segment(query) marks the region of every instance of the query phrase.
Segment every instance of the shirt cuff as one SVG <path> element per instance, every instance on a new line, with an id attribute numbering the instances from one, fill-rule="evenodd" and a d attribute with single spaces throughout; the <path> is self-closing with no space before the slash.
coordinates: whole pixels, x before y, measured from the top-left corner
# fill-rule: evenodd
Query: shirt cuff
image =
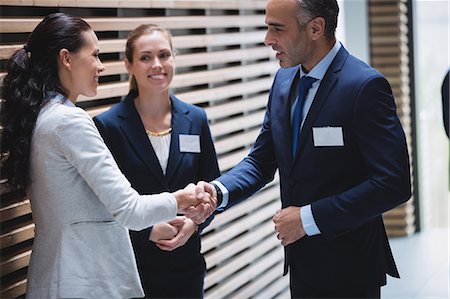
<path id="1" fill-rule="evenodd" d="M 217 187 L 218 186 L 222 193 L 222 201 L 220 205 L 220 206 L 217 207 L 216 210 L 220 210 L 225 208 L 227 206 L 229 199 L 229 193 L 227 189 L 220 181 L 214 180 L 214 181 L 210 183 L 214 183 Z"/>
<path id="2" fill-rule="evenodd" d="M 321 233 L 314 219 L 312 212 L 311 205 L 307 205 L 302 207 L 301 206 L 300 214 L 301 220 L 305 231 L 308 236 L 312 236 L 316 235 L 321 234 Z"/>

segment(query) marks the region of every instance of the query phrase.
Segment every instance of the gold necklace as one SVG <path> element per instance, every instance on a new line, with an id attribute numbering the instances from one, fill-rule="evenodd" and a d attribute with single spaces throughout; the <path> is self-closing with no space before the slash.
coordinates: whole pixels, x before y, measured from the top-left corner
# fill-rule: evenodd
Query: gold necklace
<path id="1" fill-rule="evenodd" d="M 169 128 L 169 129 L 159 132 L 153 132 L 149 130 L 146 129 L 146 131 L 147 135 L 156 136 L 163 136 L 171 133 L 172 129 L 173 128 Z"/>

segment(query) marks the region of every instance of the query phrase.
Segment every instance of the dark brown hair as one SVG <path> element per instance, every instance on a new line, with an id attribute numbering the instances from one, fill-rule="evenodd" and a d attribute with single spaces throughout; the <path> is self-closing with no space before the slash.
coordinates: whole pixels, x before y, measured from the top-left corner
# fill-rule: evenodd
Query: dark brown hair
<path id="1" fill-rule="evenodd" d="M 55 91 L 67 96 L 67 92 L 62 86 L 58 76 L 58 66 L 57 59 L 61 49 L 66 49 L 71 52 L 77 52 L 86 43 L 82 34 L 92 28 L 81 18 L 61 13 L 54 13 L 45 17 L 37 26 L 30 35 L 27 42 L 22 49 L 17 50 L 7 62 L 7 74 L 4 79 L 1 91 L 1 97 L 4 101 L 1 106 L 0 115 L 0 124 L 3 128 L 1 139 L 1 152 L 4 163 L 4 173 L 12 187 L 19 188 L 26 187 L 29 182 L 30 149 L 32 133 L 40 110 L 50 99 L 48 92 Z"/>

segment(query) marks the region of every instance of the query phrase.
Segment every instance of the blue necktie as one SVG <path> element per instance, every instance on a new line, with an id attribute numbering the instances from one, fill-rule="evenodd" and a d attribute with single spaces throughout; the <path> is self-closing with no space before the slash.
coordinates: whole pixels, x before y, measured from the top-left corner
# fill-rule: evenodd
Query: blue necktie
<path id="1" fill-rule="evenodd" d="M 303 108 L 305 100 L 309 90 L 314 82 L 318 80 L 311 77 L 304 76 L 299 80 L 298 87 L 298 93 L 297 102 L 294 108 L 292 124 L 292 147 L 293 155 L 294 159 L 295 159 L 300 128 L 302 122 L 303 116 Z"/>

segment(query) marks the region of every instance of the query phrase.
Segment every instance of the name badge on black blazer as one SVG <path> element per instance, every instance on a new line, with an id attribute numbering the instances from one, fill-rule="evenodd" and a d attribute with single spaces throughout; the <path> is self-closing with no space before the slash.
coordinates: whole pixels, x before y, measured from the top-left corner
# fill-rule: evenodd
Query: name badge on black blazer
<path id="1" fill-rule="evenodd" d="M 313 132 L 313 136 L 314 146 L 318 147 L 321 146 L 323 147 L 328 146 L 344 146 L 343 133 L 342 127 L 314 127 L 312 128 Z"/>
<path id="2" fill-rule="evenodd" d="M 196 153 L 200 153 L 201 152 L 200 143 L 200 136 L 198 135 L 186 135 L 180 134 L 179 137 L 179 142 L 180 152 Z"/>

